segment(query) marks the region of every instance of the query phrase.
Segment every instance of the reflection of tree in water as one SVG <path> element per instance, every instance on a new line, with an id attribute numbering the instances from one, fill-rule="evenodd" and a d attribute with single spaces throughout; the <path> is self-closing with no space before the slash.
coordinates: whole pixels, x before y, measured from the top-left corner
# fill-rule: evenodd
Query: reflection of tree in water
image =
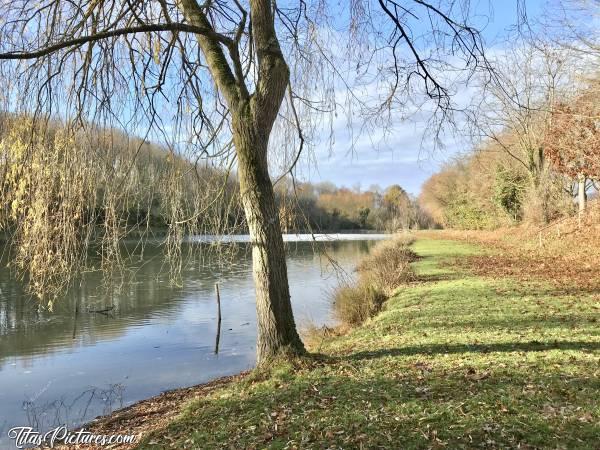
<path id="1" fill-rule="evenodd" d="M 99 273 L 88 273 L 84 275 L 82 282 L 73 287 L 57 304 L 53 312 L 41 311 L 35 300 L 26 294 L 15 280 L 10 279 L 5 270 L 0 272 L 0 337 L 0 368 L 3 359 L 12 356 L 33 356 L 40 353 L 47 353 L 63 348 L 93 345 L 98 341 L 117 338 L 134 322 L 139 322 L 160 311 L 163 317 L 176 315 L 176 306 L 183 297 L 182 288 L 168 284 L 168 275 L 157 275 L 157 262 L 146 265 L 136 272 L 136 276 L 114 281 L 115 283 L 106 287 Z M 105 309 L 111 307 L 112 316 L 91 312 Z"/>
<path id="2" fill-rule="evenodd" d="M 335 253 L 336 257 L 352 258 L 356 258 L 357 253 L 360 255 L 368 253 L 370 248 L 376 243 L 376 241 L 360 240 L 355 241 L 333 241 L 328 244 L 329 248 L 328 249 L 334 253 Z"/>
<path id="3" fill-rule="evenodd" d="M 180 302 L 189 294 L 204 295 L 214 301 L 214 282 L 237 286 L 250 275 L 251 256 L 248 243 L 227 243 L 230 249 L 225 251 L 203 251 L 207 246 L 193 245 L 186 246 L 181 275 L 184 282 L 183 287 L 172 284 L 164 259 L 164 253 L 155 247 L 146 246 L 142 255 L 138 252 L 129 252 L 130 262 L 110 283 L 97 272 L 89 272 L 56 304 L 54 312 L 41 311 L 36 301 L 25 293 L 20 283 L 11 278 L 6 268 L 0 271 L 0 369 L 10 356 L 25 357 L 51 353 L 62 349 L 93 345 L 100 341 L 119 338 L 132 324 L 142 322 L 149 317 L 159 315 L 163 318 L 173 317 L 178 314 Z M 374 241 L 331 241 L 327 242 L 290 242 L 286 244 L 291 271 L 298 270 L 296 277 L 302 277 L 310 267 L 320 269 L 323 277 L 345 278 L 348 274 L 338 271 L 336 264 L 352 268 L 357 256 L 368 252 Z M 114 317 L 88 312 L 92 310 L 102 310 L 108 306 L 115 306 L 111 313 Z"/>
<path id="4" fill-rule="evenodd" d="M 115 410 L 123 407 L 123 395 L 125 388 L 122 384 L 111 384 L 106 388 L 90 387 L 69 401 L 63 397 L 54 401 L 37 404 L 35 400 L 27 400 L 22 403 L 28 421 L 27 425 L 36 430 L 42 431 L 65 425 L 70 426 L 82 424 L 92 416 L 97 415 L 106 415 L 111 413 Z"/>
<path id="5" fill-rule="evenodd" d="M 8 431 L 8 421 L 5 419 L 0 422 L 0 436 L 6 436 Z"/>
<path id="6" fill-rule="evenodd" d="M 46 354 L 63 348 L 93 345 L 99 341 L 118 338 L 133 323 L 138 323 L 158 313 L 164 318 L 173 317 L 178 313 L 178 306 L 186 294 L 182 287 L 172 283 L 170 276 L 164 265 L 164 253 L 156 248 L 146 247 L 143 260 L 133 258 L 124 270 L 114 275 L 114 279 L 108 282 L 99 272 L 89 272 L 58 301 L 53 312 L 40 310 L 37 301 L 24 291 L 23 286 L 11 276 L 8 270 L 0 269 L 0 368 L 8 356 L 34 356 L 40 353 Z M 223 279 L 233 280 L 247 278 L 249 262 L 245 263 L 240 253 L 239 263 L 229 266 L 230 270 L 221 264 L 217 264 L 214 255 L 195 252 L 190 255 L 182 274 L 188 292 L 192 290 L 199 293 L 206 291 L 212 299 L 214 282 Z M 112 306 L 111 315 L 97 314 L 89 311 L 101 310 Z"/>

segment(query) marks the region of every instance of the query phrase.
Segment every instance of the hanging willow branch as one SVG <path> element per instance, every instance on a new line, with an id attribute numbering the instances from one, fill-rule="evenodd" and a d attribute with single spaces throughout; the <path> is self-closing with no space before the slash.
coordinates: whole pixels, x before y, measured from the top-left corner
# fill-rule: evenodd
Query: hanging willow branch
<path id="1" fill-rule="evenodd" d="M 233 176 L 239 164 L 233 144 L 232 112 L 246 111 L 258 124 L 275 122 L 265 137 L 269 143 L 268 164 L 274 179 L 297 176 L 299 170 L 315 161 L 314 148 L 333 146 L 336 130 L 347 126 L 353 144 L 365 134 L 381 135 L 393 130 L 398 118 L 408 115 L 406 109 L 433 99 L 435 118 L 447 120 L 453 110 L 451 80 L 443 75 L 449 71 L 487 68 L 480 35 L 469 21 L 469 2 L 412 0 L 402 3 L 390 0 L 354 0 L 341 7 L 321 1 L 214 0 L 199 4 L 196 0 L 112 1 L 15 0 L 3 6 L 0 30 L 0 109 L 3 113 L 0 182 L 1 224 L 11 241 L 19 274 L 29 276 L 34 292 L 54 299 L 76 273 L 90 265 L 90 250 L 100 255 L 105 266 L 120 260 L 125 237 L 149 237 L 157 227 L 167 231 L 166 245 L 178 267 L 180 242 L 190 233 L 232 233 L 246 228 Z M 279 96 L 287 91 L 288 95 L 281 108 Z M 284 61 L 290 73 L 277 69 Z"/>

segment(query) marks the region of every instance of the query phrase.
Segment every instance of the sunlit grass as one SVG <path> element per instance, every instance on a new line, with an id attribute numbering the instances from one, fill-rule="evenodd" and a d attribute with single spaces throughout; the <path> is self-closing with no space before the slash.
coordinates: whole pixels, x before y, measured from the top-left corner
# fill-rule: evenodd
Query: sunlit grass
<path id="1" fill-rule="evenodd" d="M 597 448 L 600 431 L 600 332 L 598 324 L 598 298 L 588 293 L 566 296 L 541 283 L 525 285 L 509 279 L 486 279 L 459 272 L 448 264 L 453 259 L 482 252 L 469 244 L 446 241 L 419 240 L 413 248 L 423 258 L 413 265 L 421 280 L 399 291 L 386 305 L 380 314 L 346 336 L 327 338 L 320 348 L 324 357 L 276 365 L 268 375 L 256 376 L 223 389 L 190 404 L 183 415 L 164 430 L 147 438 L 142 448 L 443 448 Z"/>

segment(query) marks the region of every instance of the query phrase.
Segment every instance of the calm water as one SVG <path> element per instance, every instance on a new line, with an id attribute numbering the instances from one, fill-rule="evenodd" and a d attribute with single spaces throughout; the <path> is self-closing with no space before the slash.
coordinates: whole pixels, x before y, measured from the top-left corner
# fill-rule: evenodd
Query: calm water
<path id="1" fill-rule="evenodd" d="M 165 257 L 156 249 L 146 248 L 143 257 L 133 258 L 125 273 L 107 284 L 99 273 L 90 273 L 58 302 L 53 312 L 39 311 L 35 300 L 24 294 L 22 286 L 13 280 L 6 269 L 0 269 L 0 448 L 10 448 L 6 435 L 11 426 L 31 425 L 38 429 L 47 429 L 62 424 L 77 425 L 92 418 L 170 389 L 197 384 L 224 375 L 232 374 L 252 367 L 255 362 L 255 305 L 248 247 L 236 236 L 235 241 L 224 245 L 236 249 L 229 263 L 220 263 L 196 242 L 192 256 L 185 259 L 180 282 L 174 285 L 165 265 Z M 320 325 L 333 322 L 328 293 L 341 277 L 350 276 L 356 263 L 382 235 L 335 235 L 321 238 L 321 245 L 340 267 L 335 271 L 329 259 L 315 251 L 305 236 L 287 236 L 289 278 L 293 306 L 299 328 L 310 322 Z M 216 302 L 214 286 L 217 281 L 220 285 L 223 317 L 219 353 L 215 354 L 216 322 Z M 106 309 L 112 305 L 115 309 L 105 314 L 90 311 Z M 191 241 L 213 241 L 209 237 Z"/>

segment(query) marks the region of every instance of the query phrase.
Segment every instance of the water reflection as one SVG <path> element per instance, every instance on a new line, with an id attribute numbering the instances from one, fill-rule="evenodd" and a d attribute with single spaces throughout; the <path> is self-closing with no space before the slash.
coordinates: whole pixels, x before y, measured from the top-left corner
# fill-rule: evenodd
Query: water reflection
<path id="1" fill-rule="evenodd" d="M 6 446 L 6 430 L 13 426 L 30 424 L 40 429 L 65 424 L 73 425 L 168 389 L 195 384 L 220 376 L 245 370 L 254 364 L 256 334 L 254 297 L 248 245 L 242 243 L 230 244 L 233 248 L 226 263 L 209 252 L 193 252 L 181 269 L 180 284 L 174 285 L 167 270 L 164 254 L 155 248 L 145 248 L 143 258 L 133 258 L 125 271 L 107 282 L 98 272 L 90 272 L 57 303 L 52 313 L 38 309 L 36 301 L 25 294 L 21 285 L 13 280 L 6 269 L 0 269 L 0 433 L 0 447 Z M 324 244 L 328 256 L 316 253 L 309 242 L 288 242 L 288 267 L 293 308 L 299 324 L 311 321 L 319 325 L 332 321 L 327 293 L 338 281 L 339 276 L 349 276 L 358 259 L 369 251 L 372 241 L 330 241 Z M 217 281 L 220 286 L 222 318 L 219 354 L 214 353 L 217 324 L 217 308 L 214 286 Z M 340 271 L 332 271 L 333 263 L 339 265 Z"/>
<path id="2" fill-rule="evenodd" d="M 72 398 L 63 397 L 47 402 L 38 402 L 36 398 L 25 400 L 22 405 L 26 415 L 26 424 L 36 430 L 46 430 L 69 424 L 83 423 L 90 418 L 90 411 L 100 411 L 103 416 L 123 407 L 123 395 L 125 388 L 122 384 L 112 384 L 104 388 L 90 387 Z M 43 393 L 42 389 L 39 394 Z"/>

